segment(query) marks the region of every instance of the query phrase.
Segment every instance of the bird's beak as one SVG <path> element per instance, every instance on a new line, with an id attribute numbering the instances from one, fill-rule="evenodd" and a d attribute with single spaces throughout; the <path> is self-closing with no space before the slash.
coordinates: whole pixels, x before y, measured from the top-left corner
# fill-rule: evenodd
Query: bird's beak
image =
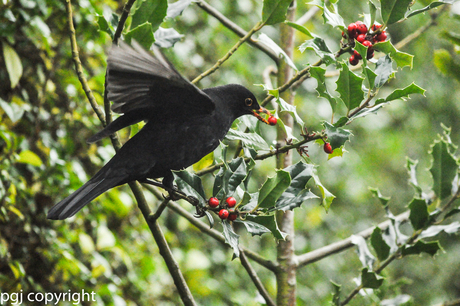
<path id="1" fill-rule="evenodd" d="M 269 125 L 269 122 L 264 118 L 259 115 L 260 113 L 264 113 L 268 115 L 270 118 L 271 114 L 267 109 L 266 109 L 262 107 L 261 106 L 259 110 L 252 110 L 254 116 L 261 121 Z"/>

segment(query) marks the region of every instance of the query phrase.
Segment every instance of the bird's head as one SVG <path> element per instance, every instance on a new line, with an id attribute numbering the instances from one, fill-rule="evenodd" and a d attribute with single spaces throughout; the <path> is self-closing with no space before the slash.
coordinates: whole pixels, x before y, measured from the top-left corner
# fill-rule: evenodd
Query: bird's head
<path id="1" fill-rule="evenodd" d="M 249 114 L 254 116 L 261 121 L 267 124 L 271 124 L 267 120 L 261 116 L 262 113 L 267 114 L 270 118 L 271 114 L 266 108 L 260 106 L 256 98 L 253 93 L 243 86 L 235 84 L 228 84 L 230 85 L 221 86 L 213 88 L 219 92 L 219 96 L 226 106 L 234 114 L 235 118 L 237 118 L 243 115 Z"/>

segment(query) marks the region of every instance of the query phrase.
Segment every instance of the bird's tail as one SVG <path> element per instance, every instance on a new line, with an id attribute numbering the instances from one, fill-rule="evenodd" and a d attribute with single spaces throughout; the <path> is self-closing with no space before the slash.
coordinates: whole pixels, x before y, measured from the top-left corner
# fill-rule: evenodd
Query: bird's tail
<path id="1" fill-rule="evenodd" d="M 102 175 L 95 174 L 97 175 L 95 176 L 72 194 L 56 204 L 49 210 L 47 217 L 49 219 L 58 220 L 62 220 L 73 216 L 91 201 L 109 189 L 119 185 L 120 181 L 120 178 L 107 178 Z"/>

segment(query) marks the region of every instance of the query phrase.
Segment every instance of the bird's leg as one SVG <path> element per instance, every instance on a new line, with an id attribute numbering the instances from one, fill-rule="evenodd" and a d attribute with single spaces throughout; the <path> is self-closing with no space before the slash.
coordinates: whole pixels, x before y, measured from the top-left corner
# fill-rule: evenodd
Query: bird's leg
<path id="1" fill-rule="evenodd" d="M 194 197 L 190 196 L 188 196 L 184 193 L 179 190 L 173 185 L 174 179 L 172 172 L 170 172 L 166 175 L 165 175 L 162 181 L 163 185 L 167 188 L 165 188 L 169 193 L 169 195 L 174 202 L 182 197 L 176 195 L 179 194 L 183 197 L 187 199 L 192 205 L 196 206 L 199 204 L 199 200 Z"/>

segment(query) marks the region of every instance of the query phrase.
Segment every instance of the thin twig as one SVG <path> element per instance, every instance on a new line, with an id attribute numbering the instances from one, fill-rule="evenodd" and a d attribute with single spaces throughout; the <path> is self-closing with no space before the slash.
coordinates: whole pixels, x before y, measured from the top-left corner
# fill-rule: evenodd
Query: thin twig
<path id="1" fill-rule="evenodd" d="M 79 55 L 78 47 L 76 37 L 76 33 L 73 22 L 73 14 L 71 2 L 70 0 L 66 0 L 66 7 L 69 30 L 70 42 L 71 43 L 72 59 L 74 62 L 76 72 L 79 80 L 90 104 L 96 114 L 101 122 L 105 125 L 104 115 L 99 106 L 89 86 L 85 76 L 83 70 L 81 62 Z"/>
<path id="2" fill-rule="evenodd" d="M 220 21 L 222 25 L 223 25 L 232 31 L 239 36 L 243 37 L 247 35 L 247 32 L 230 20 L 217 10 L 206 2 L 202 0 L 198 0 L 200 1 L 195 2 L 198 6 L 211 15 Z M 274 51 L 265 45 L 256 40 L 249 38 L 247 41 L 249 44 L 257 48 L 266 54 L 276 63 L 277 63 L 281 60 Z"/>
<path id="3" fill-rule="evenodd" d="M 123 8 L 123 11 L 118 23 L 117 28 L 114 34 L 113 40 L 113 44 L 117 45 L 118 44 L 118 40 L 121 36 L 121 34 L 124 28 L 125 23 L 129 15 L 131 9 L 133 5 L 136 0 L 129 0 L 125 5 Z"/>
<path id="4" fill-rule="evenodd" d="M 191 83 L 195 84 L 205 77 L 211 74 L 219 68 L 234 52 L 256 32 L 261 29 L 264 25 L 264 23 L 262 22 L 258 22 L 253 28 L 234 45 L 222 58 L 217 61 L 215 65 L 195 78 Z"/>
<path id="5" fill-rule="evenodd" d="M 351 237 L 346 239 L 342 240 L 320 248 L 310 252 L 297 256 L 297 259 L 299 267 L 302 267 L 320 260 L 334 254 L 339 253 L 355 245 L 351 241 Z M 371 235 L 375 227 L 371 227 L 356 234 L 356 235 L 361 236 L 366 239 Z M 409 215 L 409 211 L 407 211 L 395 217 L 397 221 L 403 222 L 407 222 Z M 390 226 L 391 220 L 388 220 L 378 224 L 378 227 L 384 230 Z"/>
<path id="6" fill-rule="evenodd" d="M 261 295 L 264 298 L 266 305 L 271 306 L 276 306 L 275 302 L 273 300 L 264 286 L 258 276 L 256 271 L 253 268 L 247 259 L 244 251 L 240 248 L 240 260 L 242 265 L 245 269 Z"/>
<path id="7" fill-rule="evenodd" d="M 421 233 L 428 228 L 434 224 L 444 221 L 445 216 L 443 213 L 452 208 L 453 203 L 460 198 L 460 188 L 450 199 L 441 209 L 438 218 L 429 219 L 429 222 L 421 229 L 419 229 L 412 234 L 412 235 L 406 242 L 399 246 L 398 250 L 390 256 L 383 262 L 380 265 L 374 272 L 377 274 L 379 274 L 392 262 L 396 259 L 400 258 L 402 252 L 406 246 L 411 245 L 417 241 Z M 349 303 L 355 295 L 358 294 L 361 289 L 364 289 L 362 284 L 352 290 L 352 291 L 340 305 L 343 306 Z"/>
<path id="8" fill-rule="evenodd" d="M 273 150 L 267 153 L 261 154 L 256 155 L 252 160 L 262 160 L 274 156 L 278 154 L 285 153 L 293 149 L 296 149 L 308 142 L 318 139 L 322 138 L 324 135 L 317 134 L 319 135 L 314 135 L 310 137 L 307 137 L 300 141 L 293 144 L 289 144 L 275 150 Z M 195 175 L 202 176 L 206 174 L 211 173 L 220 168 L 224 166 L 224 162 L 221 162 L 208 167 L 202 170 L 196 172 Z M 249 162 L 250 158 L 248 157 L 244 157 L 245 162 Z"/>

